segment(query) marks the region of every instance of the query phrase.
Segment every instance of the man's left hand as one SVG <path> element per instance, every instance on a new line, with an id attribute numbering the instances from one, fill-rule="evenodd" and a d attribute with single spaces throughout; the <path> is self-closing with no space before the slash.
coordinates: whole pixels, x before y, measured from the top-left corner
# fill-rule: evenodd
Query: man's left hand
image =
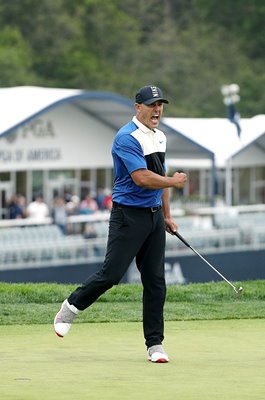
<path id="1" fill-rule="evenodd" d="M 172 235 L 174 235 L 174 233 L 178 231 L 178 226 L 172 218 L 166 218 L 165 221 L 165 230 Z"/>

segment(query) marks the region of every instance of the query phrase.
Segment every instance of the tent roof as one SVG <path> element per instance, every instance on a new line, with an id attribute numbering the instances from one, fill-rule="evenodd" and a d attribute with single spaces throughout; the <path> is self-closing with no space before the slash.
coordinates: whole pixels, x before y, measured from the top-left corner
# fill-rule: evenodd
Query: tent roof
<path id="1" fill-rule="evenodd" d="M 111 125 L 116 129 L 116 125 L 125 113 L 127 118 L 129 104 L 128 100 L 120 96 L 111 93 L 103 92 L 88 92 L 74 89 L 70 89 L 35 87 L 14 87 L 8 88 L 0 89 L 0 105 L 1 109 L 0 130 L 0 136 L 16 129 L 48 111 L 65 104 L 73 104 L 76 108 L 80 108 L 89 113 L 92 117 L 96 117 L 100 120 L 105 120 L 106 124 Z"/>
<path id="2" fill-rule="evenodd" d="M 227 119 L 214 118 L 210 119 L 192 118 L 164 118 L 165 123 L 211 151 L 215 154 L 216 163 L 217 167 L 224 167 L 228 159 L 232 160 L 234 166 L 253 165 L 265 165 L 265 159 L 264 155 L 265 147 L 265 115 L 258 115 L 248 119 L 241 119 L 240 123 L 242 131 L 239 139 L 235 126 Z"/>
<path id="3" fill-rule="evenodd" d="M 251 142 L 233 154 L 230 158 L 231 162 L 233 166 L 242 167 L 246 165 L 251 166 L 265 166 L 265 128 L 263 133 Z"/>
<path id="4" fill-rule="evenodd" d="M 87 115 L 89 125 L 89 119 L 95 118 L 109 128 L 112 135 L 134 115 L 134 102 L 127 98 L 113 93 L 108 92 L 86 91 L 74 89 L 50 88 L 26 86 L 19 87 L 5 88 L 0 89 L 0 107 L 1 111 L 0 126 L 0 137 L 8 134 L 41 115 L 51 110 L 69 103 L 73 109 L 77 109 Z M 195 159 L 202 159 L 213 160 L 214 156 L 211 150 L 198 143 L 191 138 L 184 135 L 177 129 L 169 125 L 163 120 L 160 126 L 163 131 L 167 134 L 168 142 L 167 152 L 168 158 Z"/>

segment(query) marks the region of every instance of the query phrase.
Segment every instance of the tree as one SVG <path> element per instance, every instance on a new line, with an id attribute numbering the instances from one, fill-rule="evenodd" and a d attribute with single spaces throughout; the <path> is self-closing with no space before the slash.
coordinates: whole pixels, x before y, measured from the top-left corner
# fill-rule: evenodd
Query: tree
<path id="1" fill-rule="evenodd" d="M 161 86 L 171 101 L 167 109 L 169 114 L 176 116 L 211 117 L 223 116 L 226 112 L 220 92 L 220 85 L 235 82 L 241 86 L 241 101 L 239 105 L 241 115 L 245 117 L 264 112 L 264 37 L 262 33 L 265 8 L 264 2 L 257 0 L 209 0 L 55 0 L 43 0 L 39 3 L 34 0 L 0 0 L 0 69 L 2 86 L 9 86 L 29 84 L 56 87 L 68 87 L 92 90 L 107 90 L 131 97 L 140 86 L 151 83 Z"/>
<path id="2" fill-rule="evenodd" d="M 6 27 L 0 32 L 0 85 L 3 87 L 32 84 L 33 83 L 37 84 L 38 81 L 32 70 L 32 56 L 30 48 L 19 32 L 19 30 Z"/>

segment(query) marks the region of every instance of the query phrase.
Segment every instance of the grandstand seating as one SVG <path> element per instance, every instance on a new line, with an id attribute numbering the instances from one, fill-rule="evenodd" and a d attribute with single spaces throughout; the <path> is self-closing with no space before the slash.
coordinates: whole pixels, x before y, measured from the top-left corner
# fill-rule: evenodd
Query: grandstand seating
<path id="1" fill-rule="evenodd" d="M 23 221 L 18 224 L 22 226 L 10 226 L 0 227 L 0 270 L 38 267 L 42 266 L 65 265 L 71 265 L 102 260 L 105 252 L 108 230 L 108 218 L 102 216 L 98 218 L 94 217 L 90 219 L 86 217 L 83 224 L 92 224 L 96 233 L 96 238 L 85 238 L 81 232 L 73 234 L 64 235 L 57 225 L 52 224 L 34 225 L 22 225 Z M 250 213 L 229 215 L 201 216 L 180 216 L 176 218 L 179 227 L 179 231 L 182 235 L 193 247 L 206 252 L 215 252 L 246 249 L 259 249 L 265 247 L 265 212 Z M 188 253 L 189 249 L 174 236 L 167 234 L 166 251 L 168 255 L 174 256 Z M 77 223 L 81 223 L 78 218 Z"/>
<path id="2" fill-rule="evenodd" d="M 35 267 L 42 266 L 46 264 L 50 265 L 71 264 L 83 262 L 94 257 L 98 257 L 99 253 L 98 248 L 102 241 L 97 239 L 92 243 L 84 239 L 82 235 L 73 235 L 65 236 L 56 225 L 43 225 L 38 226 L 5 228 L 0 228 L 0 269 Z M 105 239 L 102 244 L 105 245 Z"/>

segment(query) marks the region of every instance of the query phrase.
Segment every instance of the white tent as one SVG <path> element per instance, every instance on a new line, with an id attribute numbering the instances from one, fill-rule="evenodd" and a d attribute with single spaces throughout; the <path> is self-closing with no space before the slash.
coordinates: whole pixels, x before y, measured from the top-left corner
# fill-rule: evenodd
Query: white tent
<path id="1" fill-rule="evenodd" d="M 22 87 L 4 88 L 0 89 L 0 108 L 1 112 L 0 125 L 0 163 L 2 172 L 12 172 L 14 177 L 17 171 L 44 171 L 70 169 L 79 170 L 89 168 L 93 170 L 103 168 L 112 169 L 111 148 L 112 142 L 117 130 L 131 119 L 134 114 L 134 101 L 114 93 L 70 89 L 24 86 Z M 215 169 L 213 152 L 192 139 L 188 137 L 161 121 L 160 128 L 167 134 L 167 157 L 171 159 L 188 159 L 204 161 L 208 163 L 214 174 Z"/>
<path id="2" fill-rule="evenodd" d="M 265 139 L 265 115 L 258 115 L 249 119 L 243 118 L 240 122 L 242 131 L 240 137 L 238 137 L 235 125 L 231 123 L 228 119 L 218 118 L 164 118 L 164 122 L 187 137 L 213 152 L 215 155 L 216 166 L 219 168 L 225 168 L 228 160 L 232 159 L 233 165 L 241 166 L 246 165 L 265 165 L 265 155 L 264 157 L 265 148 L 264 143 Z M 239 154 L 241 155 L 239 162 Z"/>
<path id="3" fill-rule="evenodd" d="M 131 119 L 134 113 L 134 102 L 127 98 L 108 92 L 86 91 L 83 90 L 24 86 L 22 87 L 4 88 L 0 89 L 0 108 L 1 112 L 0 125 L 0 138 L 7 135 L 17 129 L 35 119 L 41 115 L 46 115 L 50 112 L 65 108 L 65 114 L 80 115 L 86 116 L 88 132 L 92 121 L 96 121 L 103 126 L 105 130 L 108 128 L 111 138 L 121 126 Z M 212 152 L 193 140 L 183 135 L 173 128 L 162 122 L 161 127 L 168 136 L 168 151 L 171 157 L 207 159 L 212 160 L 213 156 Z M 95 141 L 99 136 L 94 136 Z"/>
<path id="4" fill-rule="evenodd" d="M 232 184 L 232 169 L 235 168 L 265 166 L 265 115 L 258 115 L 248 119 L 241 119 L 240 123 L 242 131 L 238 138 L 236 127 L 227 119 L 211 118 L 213 119 L 187 118 L 165 118 L 165 123 L 182 133 L 186 136 L 213 152 L 215 156 L 216 167 L 225 169 L 226 173 L 226 205 L 232 205 L 232 193 L 233 189 Z M 206 164 L 197 162 L 195 166 L 198 168 L 205 168 Z M 186 160 L 187 164 L 191 166 L 191 160 Z"/>

